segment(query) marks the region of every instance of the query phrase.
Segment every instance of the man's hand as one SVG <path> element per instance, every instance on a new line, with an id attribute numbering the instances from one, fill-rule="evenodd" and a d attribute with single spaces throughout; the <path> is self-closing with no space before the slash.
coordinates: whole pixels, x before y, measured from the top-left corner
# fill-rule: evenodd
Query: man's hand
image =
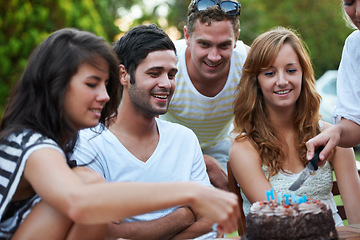
<path id="1" fill-rule="evenodd" d="M 192 210 L 188 207 L 180 207 L 173 212 L 163 217 L 153 220 L 149 221 L 127 222 L 121 221 L 110 223 L 108 224 L 106 240 L 120 239 L 124 239 L 141 240 L 146 239 L 150 240 L 154 239 L 170 239 L 178 233 L 183 231 L 193 224 L 197 220 Z"/>
<path id="2" fill-rule="evenodd" d="M 315 149 L 320 145 L 325 146 L 319 156 L 321 161 L 327 159 L 331 151 L 337 146 L 345 148 L 353 147 L 360 144 L 360 125 L 350 120 L 342 118 L 336 125 L 327 124 L 323 132 L 317 136 L 309 140 L 306 144 L 308 150 L 307 155 L 307 159 L 309 160 L 313 157 Z"/>
<path id="3" fill-rule="evenodd" d="M 311 160 L 314 155 L 316 149 L 320 146 L 324 146 L 324 148 L 320 153 L 318 158 L 322 161 L 326 160 L 333 149 L 338 145 L 340 141 L 341 129 L 340 127 L 336 125 L 331 125 L 333 126 L 329 127 L 322 132 L 318 135 L 308 141 L 307 141 L 306 145 L 307 149 L 307 160 Z"/>

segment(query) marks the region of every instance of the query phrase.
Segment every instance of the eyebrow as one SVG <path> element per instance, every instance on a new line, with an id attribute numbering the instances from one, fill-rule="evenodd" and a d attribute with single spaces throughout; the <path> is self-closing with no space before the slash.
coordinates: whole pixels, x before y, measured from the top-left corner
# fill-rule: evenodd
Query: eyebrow
<path id="1" fill-rule="evenodd" d="M 302 66 L 298 63 L 290 63 L 285 66 L 299 65 Z"/>
<path id="2" fill-rule="evenodd" d="M 166 68 L 159 66 L 155 66 L 153 67 L 152 67 L 148 69 L 147 70 L 147 71 L 156 70 L 163 70 Z M 176 71 L 177 73 L 178 69 L 176 68 L 171 68 L 170 71 Z"/>
<path id="3" fill-rule="evenodd" d="M 94 79 L 98 81 L 101 81 L 101 77 L 100 77 L 96 75 L 90 75 L 85 78 L 87 79 Z"/>
<path id="4" fill-rule="evenodd" d="M 285 65 L 288 66 L 297 65 L 301 66 L 301 64 L 299 63 L 289 63 Z M 270 66 L 266 69 L 271 68 L 275 68 L 275 66 L 273 65 Z"/>
<path id="5" fill-rule="evenodd" d="M 209 42 L 213 43 L 213 42 L 206 39 L 200 38 L 196 39 L 196 42 L 202 42 L 211 43 Z M 221 42 L 217 45 L 226 44 L 230 44 L 232 43 L 232 39 L 228 39 L 226 40 Z"/>

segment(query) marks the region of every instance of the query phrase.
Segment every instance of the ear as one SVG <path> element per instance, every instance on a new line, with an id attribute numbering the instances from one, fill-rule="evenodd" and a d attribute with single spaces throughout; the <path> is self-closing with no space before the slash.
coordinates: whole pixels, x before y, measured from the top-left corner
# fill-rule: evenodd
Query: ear
<path id="1" fill-rule="evenodd" d="M 119 74 L 120 82 L 123 86 L 127 85 L 130 81 L 130 76 L 127 72 L 124 65 L 122 64 L 120 64 L 119 67 Z"/>
<path id="2" fill-rule="evenodd" d="M 184 26 L 184 37 L 186 41 L 187 46 L 189 47 L 190 45 L 190 36 L 189 31 L 187 26 Z"/>
<path id="3" fill-rule="evenodd" d="M 240 28 L 239 31 L 236 37 L 235 37 L 234 50 L 236 47 L 236 45 L 239 38 L 240 32 Z"/>

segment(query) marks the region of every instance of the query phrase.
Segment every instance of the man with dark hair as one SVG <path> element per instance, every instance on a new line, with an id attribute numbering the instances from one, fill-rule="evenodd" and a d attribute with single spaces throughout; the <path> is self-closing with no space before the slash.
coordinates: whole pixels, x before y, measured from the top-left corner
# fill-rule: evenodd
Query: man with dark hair
<path id="1" fill-rule="evenodd" d="M 175 88 L 175 76 L 177 72 L 175 46 L 169 37 L 159 28 L 154 25 L 135 27 L 115 43 L 114 48 L 120 62 L 120 80 L 122 87 L 122 98 L 118 110 L 118 116 L 110 124 L 109 128 L 98 134 L 90 130 L 81 131 L 74 155 L 74 159 L 86 163 L 93 159 L 89 166 L 103 175 L 107 181 L 171 182 L 194 181 L 211 187 L 200 146 L 196 135 L 189 129 L 181 125 L 162 120 L 155 117 L 166 112 Z M 124 219 L 108 224 L 107 239 L 116 239 L 120 238 L 133 239 L 191 239 L 211 231 L 213 221 L 200 215 L 187 206 L 180 206 L 159 211 Z"/>
<path id="2" fill-rule="evenodd" d="M 177 67 L 179 71 L 176 77 L 176 89 L 167 113 L 159 118 L 187 126 L 194 131 L 198 138 L 204 155 L 210 179 L 214 186 L 227 190 L 226 165 L 228 161 L 229 150 L 231 143 L 230 130 L 233 119 L 233 109 L 232 104 L 235 97 L 235 91 L 240 79 L 242 70 L 249 48 L 242 41 L 238 41 L 240 30 L 240 16 L 241 4 L 235 1 L 201 0 L 192 0 L 188 9 L 187 24 L 184 28 L 184 39 L 175 42 L 178 53 Z"/>

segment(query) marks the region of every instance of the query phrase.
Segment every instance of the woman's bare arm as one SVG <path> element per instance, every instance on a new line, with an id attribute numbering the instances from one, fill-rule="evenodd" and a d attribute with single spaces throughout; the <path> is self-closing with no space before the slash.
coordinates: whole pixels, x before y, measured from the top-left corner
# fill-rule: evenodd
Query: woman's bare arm
<path id="1" fill-rule="evenodd" d="M 68 167 L 62 154 L 56 150 L 52 149 L 40 149 L 31 154 L 26 164 L 24 175 L 34 189 L 44 201 L 76 222 L 84 224 L 91 224 L 111 222 L 122 218 L 162 209 L 174 206 L 187 205 L 204 215 L 212 219 L 218 223 L 219 230 L 224 233 L 231 232 L 236 229 L 239 216 L 239 208 L 236 195 L 225 191 L 191 182 L 184 183 L 180 182 L 172 183 L 143 183 L 125 182 L 99 183 L 87 185 Z"/>

